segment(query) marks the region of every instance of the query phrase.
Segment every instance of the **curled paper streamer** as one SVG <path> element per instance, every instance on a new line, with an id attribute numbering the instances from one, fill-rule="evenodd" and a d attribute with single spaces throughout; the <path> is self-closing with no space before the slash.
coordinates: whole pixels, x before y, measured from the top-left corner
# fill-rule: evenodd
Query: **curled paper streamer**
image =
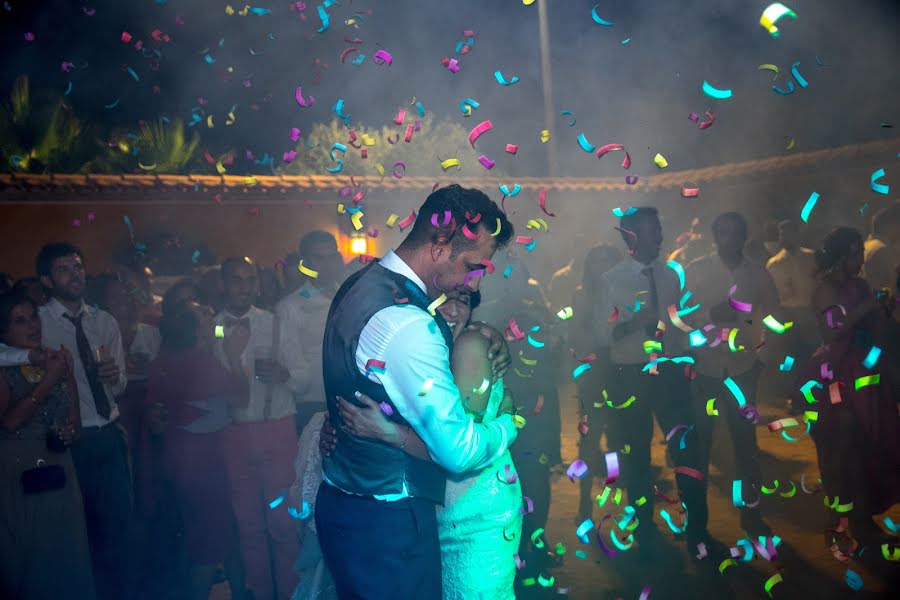
<path id="1" fill-rule="evenodd" d="M 808 222 L 809 217 L 820 195 L 816 192 L 812 192 L 801 211 L 801 218 L 804 222 Z"/>
<path id="2" fill-rule="evenodd" d="M 376 52 L 373 56 L 373 62 L 379 65 L 386 64 L 390 66 L 393 60 L 392 55 L 385 50 L 381 49 Z"/>
<path id="3" fill-rule="evenodd" d="M 504 77 L 500 70 L 496 70 L 494 75 L 498 83 L 504 86 L 508 86 L 517 83 L 520 77 L 514 76 L 509 80 Z"/>
<path id="4" fill-rule="evenodd" d="M 470 132 L 468 136 L 468 139 L 471 145 L 474 147 L 475 141 L 484 133 L 489 130 L 493 128 L 491 121 L 487 120 L 474 127 Z"/>
<path id="5" fill-rule="evenodd" d="M 607 470 L 607 477 L 605 481 L 607 485 L 614 483 L 618 479 L 620 472 L 617 452 L 607 452 L 605 455 L 605 459 Z"/>
<path id="6" fill-rule="evenodd" d="M 301 258 L 298 265 L 298 270 L 302 273 L 312 278 L 318 278 L 318 272 L 308 268 L 303 265 L 303 262 Z"/>
<path id="7" fill-rule="evenodd" d="M 773 3 L 765 9 L 760 18 L 760 24 L 769 32 L 772 37 L 776 37 L 780 36 L 780 32 L 775 23 L 784 16 L 790 17 L 797 20 L 797 16 L 795 12 L 781 3 Z"/>
<path id="8" fill-rule="evenodd" d="M 568 467 L 566 472 L 567 476 L 570 480 L 574 481 L 574 479 L 580 479 L 588 472 L 588 468 L 585 462 L 581 459 L 577 459 Z"/>
<path id="9" fill-rule="evenodd" d="M 591 13 L 593 21 L 598 24 L 604 26 L 613 26 L 614 22 L 609 21 L 605 20 L 598 15 L 597 8 L 601 5 L 597 4 L 592 8 Z"/>
<path id="10" fill-rule="evenodd" d="M 877 180 L 885 177 L 885 170 L 881 168 L 872 173 L 870 180 L 870 186 L 873 191 L 877 193 L 887 195 L 889 192 L 889 186 L 884 184 L 877 183 Z"/>
<path id="11" fill-rule="evenodd" d="M 702 86 L 702 91 L 708 96 L 717 99 L 726 99 L 732 97 L 732 90 L 728 89 L 720 89 L 713 86 L 704 79 Z"/>

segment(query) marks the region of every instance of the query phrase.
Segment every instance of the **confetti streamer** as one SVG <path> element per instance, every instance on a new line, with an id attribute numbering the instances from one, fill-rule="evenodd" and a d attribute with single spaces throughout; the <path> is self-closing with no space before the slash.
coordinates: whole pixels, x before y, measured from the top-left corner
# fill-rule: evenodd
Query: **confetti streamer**
<path id="1" fill-rule="evenodd" d="M 712 98 L 719 99 L 726 99 L 732 97 L 732 90 L 728 89 L 720 89 L 716 88 L 704 80 L 702 86 L 703 93 Z"/>
<path id="2" fill-rule="evenodd" d="M 515 76 L 508 80 L 504 77 L 500 70 L 496 70 L 494 74 L 495 78 L 500 85 L 507 86 L 515 84 L 519 81 L 519 77 Z"/>
<path id="3" fill-rule="evenodd" d="M 796 20 L 797 16 L 795 12 L 786 6 L 780 3 L 773 3 L 764 10 L 760 18 L 760 24 L 769 32 L 772 37 L 780 37 L 780 32 L 775 23 L 781 18 L 787 16 Z"/>
<path id="4" fill-rule="evenodd" d="M 587 140 L 583 132 L 577 137 L 577 141 L 580 147 L 586 152 L 591 153 L 595 151 L 595 147 Z"/>
<path id="5" fill-rule="evenodd" d="M 808 222 L 809 217 L 820 195 L 816 192 L 812 192 L 801 211 L 801 218 L 804 222 Z"/>
<path id="6" fill-rule="evenodd" d="M 791 72 L 798 84 L 802 88 L 808 87 L 808 82 L 801 76 L 797 68 L 801 62 L 798 61 L 793 63 L 791 68 Z"/>
<path id="7" fill-rule="evenodd" d="M 597 4 L 592 8 L 591 12 L 592 18 L 594 22 L 600 25 L 609 27 L 614 25 L 614 22 L 609 21 L 605 20 L 598 15 L 597 8 L 601 5 Z"/>
<path id="8" fill-rule="evenodd" d="M 427 306 L 427 310 L 431 316 L 435 316 L 435 309 L 448 300 L 446 294 L 442 293 L 441 295 Z"/>
<path id="9" fill-rule="evenodd" d="M 793 322 L 787 322 L 782 324 L 770 314 L 763 318 L 762 322 L 772 331 L 778 334 L 782 334 L 793 326 Z"/>
<path id="10" fill-rule="evenodd" d="M 875 374 L 862 377 L 856 379 L 854 383 L 854 389 L 857 390 L 861 389 L 861 388 L 873 385 L 878 385 L 880 382 L 880 374 Z"/>
<path id="11" fill-rule="evenodd" d="M 889 186 L 885 184 L 876 183 L 878 179 L 885 177 L 885 170 L 881 168 L 872 173 L 870 177 L 870 186 L 873 191 L 880 194 L 887 195 L 889 192 Z"/>
<path id="12" fill-rule="evenodd" d="M 580 376 L 586 371 L 591 370 L 591 366 L 588 362 L 580 365 L 573 370 L 573 379 L 577 379 Z"/>
<path id="13" fill-rule="evenodd" d="M 745 406 L 746 402 L 745 396 L 736 383 L 731 377 L 727 377 L 724 381 L 724 384 L 729 390 L 737 401 L 739 407 Z"/>
<path id="14" fill-rule="evenodd" d="M 580 479 L 588 472 L 588 468 L 585 462 L 581 459 L 577 459 L 568 467 L 566 473 L 568 478 L 572 481 L 576 479 Z"/>
<path id="15" fill-rule="evenodd" d="M 487 120 L 474 127 L 470 132 L 468 136 L 468 139 L 471 145 L 474 147 L 475 141 L 484 133 L 489 130 L 493 128 L 491 121 Z"/>
<path id="16" fill-rule="evenodd" d="M 616 452 L 607 452 L 605 455 L 605 459 L 607 470 L 607 477 L 605 481 L 607 485 L 614 483 L 618 479 L 620 472 L 619 468 L 618 453 Z"/>

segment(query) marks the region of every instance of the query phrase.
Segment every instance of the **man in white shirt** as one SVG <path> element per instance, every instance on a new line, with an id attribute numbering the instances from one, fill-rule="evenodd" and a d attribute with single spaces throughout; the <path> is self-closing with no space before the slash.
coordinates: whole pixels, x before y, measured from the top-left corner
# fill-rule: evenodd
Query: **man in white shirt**
<path id="1" fill-rule="evenodd" d="M 127 596 L 125 575 L 132 572 L 127 560 L 130 554 L 128 538 L 132 524 L 132 495 L 127 446 L 119 420 L 116 398 L 126 387 L 125 360 L 119 328 L 111 315 L 84 302 L 85 274 L 82 251 L 66 242 L 44 245 L 37 256 L 36 266 L 41 282 L 51 293 L 52 299 L 39 310 L 42 326 L 43 346 L 52 349 L 66 348 L 71 352 L 79 400 L 82 426 L 79 437 L 72 446 L 72 453 L 82 494 L 98 598 L 116 600 Z M 29 362 L 29 353 L 3 347 L 0 360 L 4 364 L 24 364 Z"/>
<path id="2" fill-rule="evenodd" d="M 303 281 L 300 287 L 283 298 L 275 307 L 275 314 L 280 327 L 280 344 L 290 376 L 288 386 L 292 389 L 297 406 L 296 419 L 296 429 L 299 435 L 313 414 L 325 410 L 325 391 L 322 370 L 322 344 L 329 307 L 345 271 L 343 261 L 333 234 L 320 230 L 315 230 L 304 235 L 299 244 L 299 260 L 303 261 L 304 267 L 316 273 L 315 277 L 301 274 Z M 289 270 L 299 272 L 297 264 L 289 265 Z"/>
<path id="3" fill-rule="evenodd" d="M 250 340 L 241 356 L 241 365 L 249 381 L 250 397 L 246 406 L 231 408 L 232 425 L 225 432 L 225 455 L 247 584 L 257 600 L 270 600 L 288 598 L 298 582 L 292 567 L 299 549 L 294 523 L 287 510 L 270 510 L 269 503 L 278 499 L 293 481 L 293 463 L 297 442 L 294 420 L 295 405 L 292 392 L 286 385 L 291 377 L 277 335 L 278 328 L 274 315 L 253 305 L 259 293 L 258 268 L 243 258 L 228 258 L 220 266 L 226 307 L 214 318 L 217 328 L 222 327 L 222 336 L 216 340 L 214 353 L 226 368 L 230 368 L 221 343 L 238 327 L 250 327 Z"/>
<path id="4" fill-rule="evenodd" d="M 601 277 L 596 302 L 596 333 L 599 346 L 608 348 L 613 374 L 604 384 L 610 402 L 615 406 L 626 404 L 633 395 L 633 404 L 608 413 L 607 435 L 609 450 L 617 452 L 621 475 L 631 505 L 636 506 L 641 525 L 636 532 L 639 556 L 651 561 L 659 545 L 659 534 L 652 524 L 655 495 L 652 486 L 650 445 L 652 440 L 654 414 L 664 434 L 681 425 L 685 429 L 668 440 L 669 456 L 678 467 L 686 467 L 688 471 L 676 474 L 676 481 L 689 516 L 686 537 L 691 555 L 697 555 L 696 545 L 712 543 L 707 530 L 706 480 L 687 474 L 700 468 L 699 448 L 690 404 L 689 383 L 685 364 L 668 359 L 682 358 L 684 347 L 681 332 L 669 323 L 668 306 L 678 306 L 680 297 L 679 282 L 675 272 L 658 259 L 663 237 L 657 210 L 651 207 L 636 208 L 621 218 L 619 228 L 629 254 Z M 630 446 L 630 453 L 621 452 L 626 445 Z M 668 325 L 664 331 L 658 324 Z"/>
<path id="5" fill-rule="evenodd" d="M 758 356 L 758 349 L 763 340 L 763 318 L 771 314 L 782 321 L 775 284 L 765 268 L 744 256 L 743 249 L 747 239 L 747 222 L 738 212 L 720 214 L 713 222 L 711 228 L 717 252 L 692 262 L 687 269 L 687 282 L 701 308 L 688 319 L 699 327 L 712 323 L 715 328 L 707 332 L 708 341 L 695 349 L 697 377 L 694 383 L 694 407 L 701 444 L 702 470 L 706 474 L 708 468 L 713 429 L 717 421 L 724 421 L 728 428 L 735 458 L 736 472 L 733 479 L 743 481 L 744 498 L 750 505 L 758 495 L 761 478 L 755 427 L 759 417 L 755 409 L 758 383 L 763 366 Z M 751 535 L 768 535 L 770 531 L 756 508 L 742 508 L 741 525 Z M 707 401 L 716 398 L 714 406 L 719 415 L 716 419 L 707 415 Z M 729 377 L 744 396 L 738 399 L 725 383 Z"/>
<path id="6" fill-rule="evenodd" d="M 447 324 L 435 309 L 446 293 L 463 287 L 478 288 L 484 264 L 512 236 L 512 227 L 498 206 L 481 192 L 452 185 L 434 191 L 424 203 L 409 234 L 399 248 L 354 274 L 341 286 L 330 309 L 323 347 L 323 369 L 331 421 L 337 429 L 338 443 L 332 454 L 323 459 L 323 480 L 315 507 L 316 526 L 326 561 L 342 598 L 441 598 L 441 569 L 435 504 L 443 503 L 447 471 L 458 473 L 482 469 L 497 459 L 517 435 L 510 415 L 503 415 L 486 424 L 475 423 L 464 411 L 461 396 L 450 369 L 449 354 L 452 337 Z M 359 438 L 342 429 L 337 395 L 354 402 L 357 390 L 376 400 L 393 421 L 409 425 L 424 442 L 432 461 L 419 460 L 390 445 Z"/>

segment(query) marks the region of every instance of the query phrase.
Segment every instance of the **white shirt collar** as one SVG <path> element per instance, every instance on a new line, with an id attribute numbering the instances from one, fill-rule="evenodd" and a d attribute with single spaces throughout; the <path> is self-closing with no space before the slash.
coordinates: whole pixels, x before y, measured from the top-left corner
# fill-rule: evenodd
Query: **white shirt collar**
<path id="1" fill-rule="evenodd" d="M 427 294 L 427 289 L 424 283 L 421 279 L 404 260 L 397 256 L 393 250 L 389 250 L 379 261 L 383 267 L 393 272 L 403 275 L 415 283 L 421 290 Z"/>
<path id="2" fill-rule="evenodd" d="M 72 315 L 64 305 L 54 296 L 46 305 L 47 309 L 55 318 L 59 319 L 66 315 L 76 317 L 80 314 L 92 314 L 91 307 L 82 300 L 81 309 L 76 314 Z"/>

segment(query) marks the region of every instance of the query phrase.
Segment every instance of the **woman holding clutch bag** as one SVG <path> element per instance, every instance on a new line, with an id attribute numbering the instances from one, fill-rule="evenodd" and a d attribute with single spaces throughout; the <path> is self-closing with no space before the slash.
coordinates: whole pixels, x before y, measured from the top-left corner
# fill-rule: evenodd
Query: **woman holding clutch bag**
<path id="1" fill-rule="evenodd" d="M 0 367 L 0 506 L 0 598 L 94 598 L 94 588 L 81 493 L 69 448 L 80 428 L 79 406 L 70 353 L 64 348 L 57 351 L 46 349 L 44 367 L 26 366 Z M 29 350 L 41 350 L 41 325 L 36 304 L 26 297 L 7 295 L 0 298 L 0 339 L 10 347 Z"/>

